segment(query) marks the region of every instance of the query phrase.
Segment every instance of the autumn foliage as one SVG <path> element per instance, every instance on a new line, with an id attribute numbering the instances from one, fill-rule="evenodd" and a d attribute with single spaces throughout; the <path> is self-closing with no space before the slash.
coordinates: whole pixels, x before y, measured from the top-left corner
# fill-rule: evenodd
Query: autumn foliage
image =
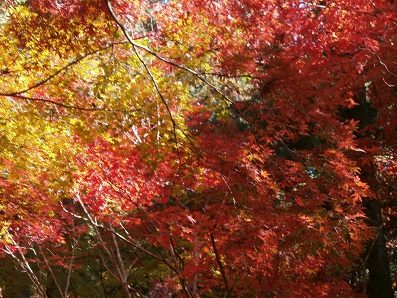
<path id="1" fill-rule="evenodd" d="M 244 0 L 237 1 L 30 0 L 6 2 L 0 6 L 1 46 L 4 52 L 0 60 L 0 253 L 4 267 L 0 282 L 4 297 L 15 297 L 21 290 L 44 297 L 198 297 L 393 297 L 392 285 L 396 283 L 395 228 L 395 172 L 397 67 L 396 63 L 397 9 L 395 1 L 278 1 Z M 29 279 L 28 285 L 11 286 L 9 263 L 18 264 Z"/>

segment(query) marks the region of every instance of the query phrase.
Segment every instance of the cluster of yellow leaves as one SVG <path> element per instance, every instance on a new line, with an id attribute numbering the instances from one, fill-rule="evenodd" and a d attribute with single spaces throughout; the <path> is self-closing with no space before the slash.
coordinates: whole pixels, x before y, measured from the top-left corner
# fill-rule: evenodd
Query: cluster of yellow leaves
<path id="1" fill-rule="evenodd" d="M 98 136 L 115 144 L 123 139 L 131 139 L 144 148 L 158 146 L 164 150 L 173 146 L 182 146 L 187 132 L 183 117 L 192 107 L 191 103 L 197 95 L 202 97 L 204 92 L 211 94 L 215 99 L 210 98 L 208 106 L 222 102 L 222 95 L 214 91 L 193 73 L 173 66 L 142 49 L 137 50 L 125 40 L 125 36 L 102 15 L 90 20 L 68 19 L 58 16 L 35 11 L 26 5 L 8 6 L 8 19 L 1 26 L 0 42 L 6 51 L 0 58 L 0 126 L 2 171 L 7 172 L 8 182 L 19 183 L 22 171 L 35 186 L 49 189 L 56 195 L 61 189 L 70 187 L 72 172 L 76 170 L 73 160 L 75 154 L 83 154 L 82 149 L 75 141 L 74 136 L 78 135 L 83 140 L 91 140 Z M 178 22 L 165 30 L 168 40 L 174 40 L 154 49 L 166 59 L 202 74 L 211 70 L 211 60 L 215 54 L 207 49 L 215 29 L 204 25 L 200 30 L 207 30 L 198 36 L 203 40 L 184 40 L 198 30 L 192 26 L 181 26 Z M 137 41 L 142 47 L 151 46 L 149 39 L 143 37 Z M 219 88 L 231 83 L 212 80 L 211 84 Z M 51 185 L 40 178 L 45 172 L 50 177 Z M 197 81 L 202 85 L 202 91 L 197 91 Z M 187 16 L 185 23 L 193 22 Z"/>

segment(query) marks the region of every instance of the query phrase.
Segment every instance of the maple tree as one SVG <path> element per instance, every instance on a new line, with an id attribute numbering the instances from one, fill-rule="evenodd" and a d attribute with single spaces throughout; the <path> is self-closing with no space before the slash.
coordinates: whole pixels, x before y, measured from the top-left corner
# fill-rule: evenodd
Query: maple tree
<path id="1" fill-rule="evenodd" d="M 355 296 L 393 297 L 392 282 L 396 280 L 394 269 L 390 272 L 388 256 L 395 266 L 394 198 L 396 129 L 395 109 L 397 69 L 395 61 L 396 5 L 393 1 L 202 1 L 28 0 L 6 2 L 1 8 L 1 43 L 6 52 L 0 59 L 1 172 L 0 187 L 0 247 L 7 262 L 17 262 L 27 274 L 39 295 L 46 297 L 91 296 L 79 284 L 79 277 L 94 279 L 96 295 L 164 297 L 175 295 L 190 297 L 351 297 Z M 5 295 L 16 295 L 5 284 Z"/>

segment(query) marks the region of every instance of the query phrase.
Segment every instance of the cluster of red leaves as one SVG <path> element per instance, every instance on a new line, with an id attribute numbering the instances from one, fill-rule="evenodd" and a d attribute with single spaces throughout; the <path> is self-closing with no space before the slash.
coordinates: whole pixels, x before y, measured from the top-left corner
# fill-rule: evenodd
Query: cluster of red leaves
<path id="1" fill-rule="evenodd" d="M 9 181 L 6 175 L 0 178 L 0 185 L 1 189 L 0 196 L 0 219 L 2 223 L 0 247 L 2 254 L 8 250 L 13 251 L 20 248 L 23 252 L 34 243 L 42 243 L 47 242 L 60 243 L 64 243 L 64 228 L 72 223 L 70 215 L 64 212 L 60 205 L 56 204 L 56 196 L 53 192 L 53 190 L 48 188 L 51 184 L 51 178 L 45 173 L 38 173 L 40 184 L 31 180 L 31 172 L 21 170 L 12 174 L 21 177 L 16 181 Z M 14 164 L 6 163 L 12 168 Z"/>
<path id="2" fill-rule="evenodd" d="M 87 154 L 78 159 L 85 170 L 76 177 L 82 202 L 97 221 L 106 222 L 130 231 L 128 235 L 167 251 L 167 262 L 181 280 L 192 288 L 197 282 L 202 293 L 225 286 L 219 267 L 227 277 L 228 286 L 238 294 L 260 295 L 264 293 L 301 295 L 325 293 L 329 295 L 350 290 L 343 278 L 330 272 L 349 267 L 349 259 L 356 257 L 362 248 L 362 241 L 371 235 L 363 224 L 360 204 L 361 198 L 369 193 L 366 185 L 360 182 L 353 163 L 338 151 L 326 149 L 313 153 L 301 153 L 299 160 L 295 161 L 275 157 L 265 143 L 257 141 L 251 132 L 239 130 L 232 120 L 213 120 L 210 114 L 198 112 L 185 115 L 194 145 L 190 152 L 187 148 L 175 150 L 163 149 L 161 158 L 154 152 L 149 159 L 143 158 L 140 150 L 122 142 L 117 147 L 102 139 L 97 139 L 88 145 Z M 313 179 L 308 167 L 325 174 Z M 297 287 L 297 283 L 307 285 Z"/>
<path id="3" fill-rule="evenodd" d="M 78 140 L 86 153 L 75 158 L 81 170 L 76 173 L 74 195 L 95 224 L 110 223 L 124 235 L 161 252 L 159 258 L 167 264 L 185 292 L 209 293 L 218 289 L 238 295 L 295 297 L 350 296 L 354 295 L 343 274 L 349 271 L 352 260 L 357 259 L 371 233 L 363 221 L 362 199 L 375 196 L 370 179 L 360 172 L 367 162 L 374 164 L 381 143 L 390 148 L 395 146 L 395 106 L 391 95 L 396 77 L 393 49 L 396 31 L 393 1 L 342 1 L 323 4 L 319 1 L 240 1 L 176 1 L 167 4 L 163 10 L 155 10 L 158 30 L 151 41 L 153 48 L 179 42 L 172 39 L 178 35 L 178 26 L 207 23 L 213 35 L 209 40 L 200 34 L 183 36 L 183 44 L 201 45 L 192 52 L 197 60 L 206 55 L 210 56 L 214 72 L 221 76 L 250 76 L 250 100 L 232 101 L 222 117 L 206 106 L 205 98 L 197 99 L 202 103 L 183 116 L 187 129 L 184 133 L 184 141 L 178 140 L 175 121 L 170 121 L 170 147 L 159 139 L 134 144 L 122 136 L 115 145 L 101 135 L 88 140 Z M 106 1 L 30 1 L 35 10 L 53 15 L 87 17 L 107 11 Z M 342 110 L 352 111 L 359 103 L 360 92 L 369 97 L 379 114 L 377 119 L 365 126 L 354 117 L 344 117 Z M 118 1 L 113 3 L 115 11 L 124 21 L 141 19 L 142 15 L 137 8 L 139 1 Z M 171 73 L 184 58 L 176 57 L 171 66 L 161 60 L 165 73 Z M 179 108 L 171 103 L 169 113 L 177 113 Z M 205 73 L 199 68 L 195 80 Z"/>

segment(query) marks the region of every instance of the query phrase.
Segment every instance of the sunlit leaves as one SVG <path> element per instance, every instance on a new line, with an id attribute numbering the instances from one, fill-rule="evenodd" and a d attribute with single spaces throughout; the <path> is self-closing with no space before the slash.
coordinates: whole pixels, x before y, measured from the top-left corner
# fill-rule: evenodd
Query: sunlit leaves
<path id="1" fill-rule="evenodd" d="M 382 192 L 391 184 L 394 168 L 386 162 L 385 151 L 393 152 L 395 144 L 393 89 L 395 78 L 393 13 L 392 4 L 341 1 L 337 3 L 286 1 L 171 1 L 166 3 L 141 1 L 45 1 L 9 6 L 7 20 L 1 23 L 1 43 L 7 50 L 0 59 L 1 217 L 5 224 L 0 233 L 3 244 L 33 246 L 49 239 L 61 245 L 87 231 L 87 249 L 100 249 L 112 263 L 102 257 L 101 261 L 111 275 L 128 291 L 120 272 L 138 250 L 166 268 L 158 273 L 173 290 L 192 298 L 199 295 L 276 296 L 354 296 L 345 278 L 371 234 L 364 221 L 362 201 L 375 196 L 374 182 L 368 178 L 366 166 L 378 165 L 376 181 L 385 183 Z M 88 228 L 73 233 L 73 219 Z"/>

